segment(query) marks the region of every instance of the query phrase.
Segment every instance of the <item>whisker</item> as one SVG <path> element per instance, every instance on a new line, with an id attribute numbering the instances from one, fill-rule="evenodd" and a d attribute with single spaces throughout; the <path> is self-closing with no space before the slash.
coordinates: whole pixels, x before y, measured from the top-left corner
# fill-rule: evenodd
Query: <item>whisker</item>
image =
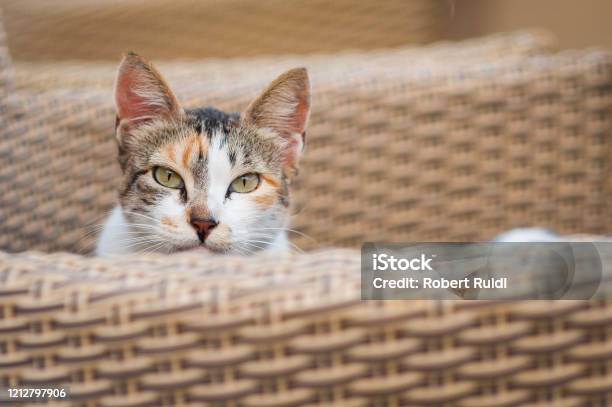
<path id="1" fill-rule="evenodd" d="M 124 214 L 127 214 L 141 217 L 148 220 L 151 220 L 157 223 L 158 221 L 157 219 L 151 216 L 136 212 L 130 211 L 124 211 Z"/>
<path id="2" fill-rule="evenodd" d="M 165 246 L 165 242 L 159 242 L 159 243 L 152 245 L 144 250 L 143 253 L 153 253 L 157 250 Z"/>
<path id="3" fill-rule="evenodd" d="M 247 244 L 251 246 L 261 250 L 265 250 L 265 247 L 258 245 L 252 242 L 246 241 L 243 242 L 243 244 Z"/>
<path id="4" fill-rule="evenodd" d="M 245 248 L 237 246 L 233 248 L 235 249 L 234 250 L 238 252 L 239 255 L 243 256 L 247 256 L 253 254 L 253 252 L 249 250 L 247 249 L 249 248 Z"/>
<path id="5" fill-rule="evenodd" d="M 285 231 L 297 234 L 306 238 L 310 240 L 314 243 L 319 243 L 314 238 L 302 232 L 298 231 L 294 229 L 286 228 L 256 228 L 258 229 L 253 229 L 253 231 L 274 230 Z"/>

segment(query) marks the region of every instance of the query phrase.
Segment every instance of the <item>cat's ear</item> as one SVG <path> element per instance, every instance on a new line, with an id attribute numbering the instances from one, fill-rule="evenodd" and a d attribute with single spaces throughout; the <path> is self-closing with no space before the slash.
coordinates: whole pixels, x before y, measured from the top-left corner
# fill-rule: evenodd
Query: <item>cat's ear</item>
<path id="1" fill-rule="evenodd" d="M 117 118 L 117 126 L 132 128 L 138 125 L 156 118 L 173 119 L 181 116 L 183 111 L 177 99 L 163 78 L 155 68 L 143 58 L 134 53 L 128 53 L 123 59 L 119 67 L 115 85 L 115 98 Z"/>
<path id="2" fill-rule="evenodd" d="M 296 169 L 305 141 L 306 128 L 310 111 L 310 82 L 306 68 L 297 68 L 288 71 L 281 75 L 268 86 L 266 90 L 250 104 L 243 115 L 243 119 L 257 128 L 270 130 L 285 140 L 285 152 L 284 163 L 290 168 Z"/>

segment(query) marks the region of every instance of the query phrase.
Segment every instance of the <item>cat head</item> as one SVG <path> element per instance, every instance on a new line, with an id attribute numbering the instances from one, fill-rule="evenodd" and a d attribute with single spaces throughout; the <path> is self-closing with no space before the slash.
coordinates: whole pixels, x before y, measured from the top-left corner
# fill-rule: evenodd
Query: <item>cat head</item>
<path id="1" fill-rule="evenodd" d="M 130 53 L 124 58 L 119 67 L 115 88 L 116 113 L 116 134 L 123 177 L 120 193 L 120 204 L 130 230 L 125 243 L 169 253 L 197 248 L 219 253 L 247 254 L 267 248 L 280 238 L 288 224 L 289 212 L 289 183 L 296 173 L 305 140 L 305 133 L 310 107 L 310 87 L 307 71 L 303 68 L 290 70 L 278 77 L 240 114 L 227 114 L 211 108 L 184 109 L 157 70 L 140 56 Z"/>

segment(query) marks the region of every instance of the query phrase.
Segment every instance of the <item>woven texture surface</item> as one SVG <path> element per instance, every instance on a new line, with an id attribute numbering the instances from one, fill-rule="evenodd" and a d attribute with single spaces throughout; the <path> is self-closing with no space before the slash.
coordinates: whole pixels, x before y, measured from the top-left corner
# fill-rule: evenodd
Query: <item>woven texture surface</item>
<path id="1" fill-rule="evenodd" d="M 49 2 L 34 0 L 1 0 L 0 5 L 6 10 L 7 26 L 12 54 L 16 60 L 38 61 L 79 59 L 84 60 L 117 60 L 122 53 L 134 49 L 161 59 L 219 57 L 229 57 L 294 53 L 331 52 L 352 48 L 371 49 L 409 44 L 421 44 L 439 39 L 443 23 L 450 11 L 447 3 L 442 0 L 370 0 L 357 2 L 350 0 L 268 0 L 264 1 L 242 0 L 122 0 L 56 0 Z"/>
<path id="2" fill-rule="evenodd" d="M 415 62 L 404 57 L 387 58 L 384 65 L 368 64 L 365 53 L 352 57 L 363 68 L 350 71 L 344 64 L 315 58 L 309 66 L 313 79 L 313 111 L 301 174 L 294 188 L 294 227 L 312 238 L 294 236 L 296 244 L 305 249 L 335 245 L 354 247 L 364 241 L 485 240 L 500 232 L 520 225 L 542 225 L 566 233 L 610 233 L 609 178 L 610 143 L 611 75 L 609 54 L 597 51 L 579 51 L 553 55 L 495 58 L 425 58 Z M 118 167 L 113 136 L 113 109 L 110 91 L 93 89 L 58 89 L 43 93 L 25 90 L 2 134 L 0 180 L 3 187 L 0 202 L 6 220 L 0 224 L 0 247 L 9 251 L 28 250 L 88 252 L 95 240 L 94 226 L 103 222 L 105 212 L 115 203 Z M 187 107 L 208 104 L 230 111 L 243 109 L 251 98 L 292 61 L 283 59 L 254 74 L 251 66 L 226 70 L 213 61 L 208 69 L 217 72 L 206 79 L 170 73 L 173 85 Z"/>
<path id="3" fill-rule="evenodd" d="M 403 405 L 489 406 L 609 406 L 612 375 L 609 365 L 612 339 L 612 304 L 594 301 L 539 301 L 496 304 L 484 301 L 360 301 L 359 252 L 328 250 L 309 254 L 268 257 L 203 259 L 196 255 L 129 257 L 111 261 L 60 254 L 0 254 L 0 386 L 36 386 L 69 385 L 74 406 L 287 406 L 398 406 Z"/>

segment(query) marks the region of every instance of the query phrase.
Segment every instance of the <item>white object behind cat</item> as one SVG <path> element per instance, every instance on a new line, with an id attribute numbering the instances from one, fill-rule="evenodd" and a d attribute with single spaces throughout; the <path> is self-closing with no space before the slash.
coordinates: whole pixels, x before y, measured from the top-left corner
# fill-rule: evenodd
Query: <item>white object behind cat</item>
<path id="1" fill-rule="evenodd" d="M 560 241 L 560 237 L 553 232 L 544 228 L 534 227 L 532 228 L 519 228 L 510 230 L 499 235 L 494 238 L 493 242 L 551 242 Z"/>

